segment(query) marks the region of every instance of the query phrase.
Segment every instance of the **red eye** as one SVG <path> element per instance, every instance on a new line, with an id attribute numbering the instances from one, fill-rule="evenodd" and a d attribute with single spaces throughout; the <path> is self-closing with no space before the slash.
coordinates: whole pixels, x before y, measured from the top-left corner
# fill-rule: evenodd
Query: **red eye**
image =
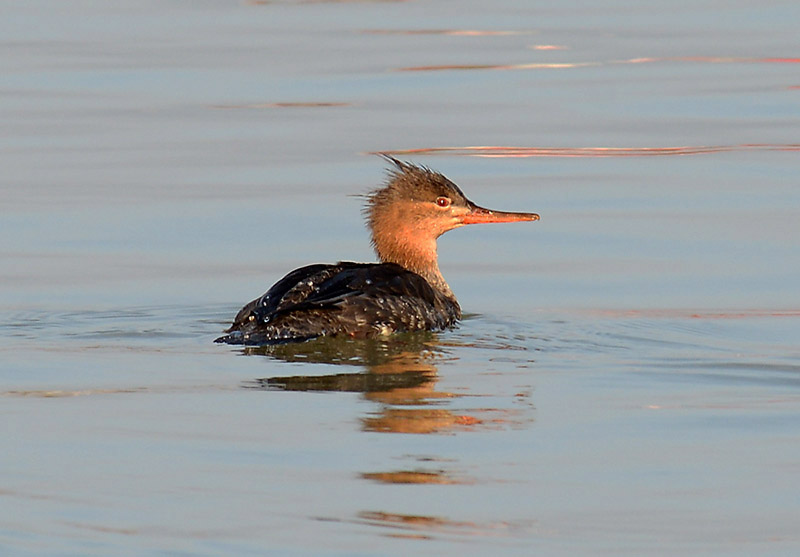
<path id="1" fill-rule="evenodd" d="M 440 207 L 445 208 L 450 206 L 451 202 L 449 198 L 445 197 L 438 197 L 436 201 L 437 205 Z"/>

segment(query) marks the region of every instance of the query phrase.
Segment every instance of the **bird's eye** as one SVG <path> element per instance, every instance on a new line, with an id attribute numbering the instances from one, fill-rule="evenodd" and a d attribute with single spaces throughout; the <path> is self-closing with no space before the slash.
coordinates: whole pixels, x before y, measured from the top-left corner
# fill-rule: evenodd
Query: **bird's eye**
<path id="1" fill-rule="evenodd" d="M 439 207 L 446 208 L 450 206 L 451 202 L 449 198 L 441 196 L 443 197 L 437 197 L 436 203 Z"/>

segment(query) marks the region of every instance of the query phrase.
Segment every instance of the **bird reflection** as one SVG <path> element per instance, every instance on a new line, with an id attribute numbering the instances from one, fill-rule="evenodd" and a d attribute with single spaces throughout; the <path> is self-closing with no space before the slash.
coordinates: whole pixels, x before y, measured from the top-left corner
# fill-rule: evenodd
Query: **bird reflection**
<path id="1" fill-rule="evenodd" d="M 260 355 L 287 362 L 303 362 L 360 368 L 359 371 L 317 375 L 274 376 L 246 382 L 244 387 L 254 389 L 296 391 L 333 391 L 361 393 L 365 399 L 381 404 L 380 410 L 361 419 L 363 431 L 395 433 L 433 433 L 476 422 L 446 409 L 428 407 L 435 402 L 456 397 L 453 393 L 435 390 L 438 377 L 436 362 L 447 358 L 446 350 L 440 345 L 436 333 L 421 331 L 396 335 L 382 339 L 355 339 L 335 337 L 324 337 L 306 342 L 244 348 L 245 355 Z"/>
<path id="2" fill-rule="evenodd" d="M 342 392 L 359 393 L 364 399 L 375 403 L 373 409 L 359 418 L 360 430 L 369 433 L 447 434 L 459 431 L 474 431 L 476 427 L 491 429 L 520 420 L 513 410 L 483 407 L 479 410 L 454 409 L 450 403 L 463 395 L 436 389 L 439 380 L 437 364 L 456 359 L 435 332 L 417 331 L 375 339 L 355 339 L 344 337 L 324 337 L 304 342 L 243 348 L 242 354 L 263 357 L 283 362 L 310 364 L 297 368 L 320 373 L 304 375 L 287 375 L 264 377 L 245 382 L 244 388 L 272 391 Z M 366 481 L 395 485 L 414 484 L 464 485 L 475 482 L 457 461 L 438 455 L 403 454 L 399 459 L 406 462 L 398 468 L 360 472 L 359 476 Z M 517 400 L 524 400 L 526 393 L 517 393 Z"/>

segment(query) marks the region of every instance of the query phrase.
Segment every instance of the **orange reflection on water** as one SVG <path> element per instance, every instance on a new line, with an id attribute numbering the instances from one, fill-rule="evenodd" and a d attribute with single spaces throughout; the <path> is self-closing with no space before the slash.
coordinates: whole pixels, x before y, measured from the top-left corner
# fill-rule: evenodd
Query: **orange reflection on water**
<path id="1" fill-rule="evenodd" d="M 386 406 L 372 416 L 362 418 L 362 426 L 364 431 L 385 433 L 432 434 L 450 433 L 458 431 L 481 431 L 504 428 L 510 426 L 515 427 L 532 421 L 531 417 L 525 415 L 524 411 L 493 408 L 468 409 L 468 411 L 424 408 L 401 408 Z"/>
<path id="2" fill-rule="evenodd" d="M 738 151 L 800 151 L 800 144 L 741 144 L 735 145 L 659 147 L 584 147 L 578 148 L 499 146 L 481 146 L 439 147 L 373 152 L 369 154 L 410 155 L 433 155 L 444 154 L 454 156 L 471 156 L 491 158 L 564 157 L 631 157 L 654 156 L 693 155 Z"/>
<path id="3" fill-rule="evenodd" d="M 453 393 L 436 391 L 435 386 L 438 379 L 436 366 L 418 351 L 400 351 L 385 361 L 372 363 L 369 368 L 371 374 L 384 377 L 395 376 L 403 373 L 412 372 L 423 380 L 411 386 L 396 385 L 391 389 L 373 391 L 364 393 L 365 398 L 374 402 L 391 405 L 417 405 L 426 404 L 431 400 L 451 398 L 457 396 Z"/>
<path id="4" fill-rule="evenodd" d="M 349 339 L 324 338 L 304 343 L 292 343 L 274 346 L 245 348 L 245 354 L 260 354 L 289 362 L 324 363 L 342 366 L 364 368 L 360 371 L 321 375 L 267 377 L 246 382 L 242 385 L 247 388 L 268 390 L 360 392 L 365 399 L 380 404 L 377 413 L 361 419 L 364 431 L 423 434 L 474 426 L 483 422 L 479 418 L 457 414 L 445 409 L 432 409 L 428 407 L 434 401 L 456 398 L 457 394 L 435 390 L 438 377 L 434 356 L 436 349 L 435 336 L 426 333 L 402 336 L 384 341 L 361 341 Z"/>
<path id="5" fill-rule="evenodd" d="M 457 521 L 435 516 L 414 515 L 376 511 L 363 511 L 358 514 L 357 522 L 368 525 L 404 531 L 404 533 L 386 534 L 393 537 L 429 539 L 435 534 L 451 534 L 475 536 L 492 536 L 507 535 L 522 530 L 529 530 L 533 521 L 518 522 L 504 522 L 480 523 L 468 521 Z"/>
<path id="6" fill-rule="evenodd" d="M 386 407 L 377 416 L 362 418 L 363 430 L 373 432 L 419 434 L 425 434 L 438 433 L 464 426 L 470 426 L 482 423 L 479 419 L 469 416 L 460 415 L 444 409 L 410 408 L 398 408 Z"/>
<path id="7" fill-rule="evenodd" d="M 377 408 L 360 418 L 361 428 L 365 432 L 420 434 L 433 434 L 515 427 L 533 421 L 525 410 L 492 408 L 441 408 L 442 402 L 461 399 L 463 395 L 435 389 L 439 379 L 436 362 L 441 356 L 442 348 L 435 333 L 422 332 L 397 335 L 392 338 L 380 340 L 367 340 L 327 337 L 304 342 L 245 348 L 244 354 L 261 355 L 286 362 L 321 363 L 347 368 L 356 367 L 359 371 L 320 375 L 312 372 L 308 375 L 276 376 L 245 381 L 242 386 L 248 389 L 323 392 L 360 392 L 364 399 L 376 403 Z"/>
<path id="8" fill-rule="evenodd" d="M 443 470 L 432 471 L 416 470 L 399 470 L 401 471 L 385 472 L 365 473 L 361 474 L 361 478 L 387 484 L 423 484 L 446 485 L 464 485 L 476 483 L 472 480 L 454 477 Z"/>

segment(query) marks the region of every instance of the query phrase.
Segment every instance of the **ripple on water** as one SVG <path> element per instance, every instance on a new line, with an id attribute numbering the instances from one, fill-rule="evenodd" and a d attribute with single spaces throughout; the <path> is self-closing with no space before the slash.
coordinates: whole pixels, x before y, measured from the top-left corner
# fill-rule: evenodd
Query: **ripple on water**
<path id="1" fill-rule="evenodd" d="M 445 336 L 443 341 L 450 346 L 462 348 L 458 354 L 466 359 L 501 361 L 540 370 L 574 370 L 606 372 L 610 369 L 648 374 L 673 381 L 751 383 L 793 386 L 800 385 L 800 349 L 792 340 L 800 331 L 800 320 L 794 312 L 712 312 L 708 313 L 665 311 L 577 312 L 568 310 L 554 314 L 542 314 L 530 322 L 486 316 L 469 316 L 459 329 Z"/>
<path id="2" fill-rule="evenodd" d="M 763 382 L 793 386 L 798 385 L 800 351 L 795 342 L 800 316 L 792 312 L 716 312 L 635 310 L 603 311 L 545 310 L 532 315 L 510 317 L 469 314 L 454 331 L 405 335 L 364 343 L 342 339 L 232 351 L 245 355 L 263 355 L 279 362 L 308 365 L 304 372 L 255 378 L 247 387 L 290 390 L 339 390 L 363 392 L 380 390 L 394 382 L 396 386 L 427 382 L 432 369 L 485 369 L 486 373 L 555 370 L 624 370 L 657 375 L 674 381 Z M 23 344 L 40 351 L 101 349 L 148 351 L 179 350 L 200 346 L 210 352 L 223 354 L 232 348 L 213 346 L 210 342 L 227 323 L 231 309 L 226 306 L 155 306 L 96 310 L 12 313 L 0 323 L 0 333 L 9 351 Z M 352 366 L 357 376 L 369 369 L 381 371 L 369 381 L 346 374 L 331 374 L 313 363 Z"/>
<path id="3" fill-rule="evenodd" d="M 138 344 L 147 343 L 157 344 L 161 341 L 173 339 L 193 339 L 202 334 L 211 326 L 220 330 L 225 322 L 222 309 L 212 308 L 199 309 L 185 306 L 154 306 L 148 307 L 119 308 L 98 310 L 58 311 L 29 310 L 23 313 L 13 312 L 0 322 L 0 336 L 13 338 L 19 341 L 43 341 L 68 343 L 73 348 L 78 341 L 108 342 L 116 344 L 128 341 Z"/>

